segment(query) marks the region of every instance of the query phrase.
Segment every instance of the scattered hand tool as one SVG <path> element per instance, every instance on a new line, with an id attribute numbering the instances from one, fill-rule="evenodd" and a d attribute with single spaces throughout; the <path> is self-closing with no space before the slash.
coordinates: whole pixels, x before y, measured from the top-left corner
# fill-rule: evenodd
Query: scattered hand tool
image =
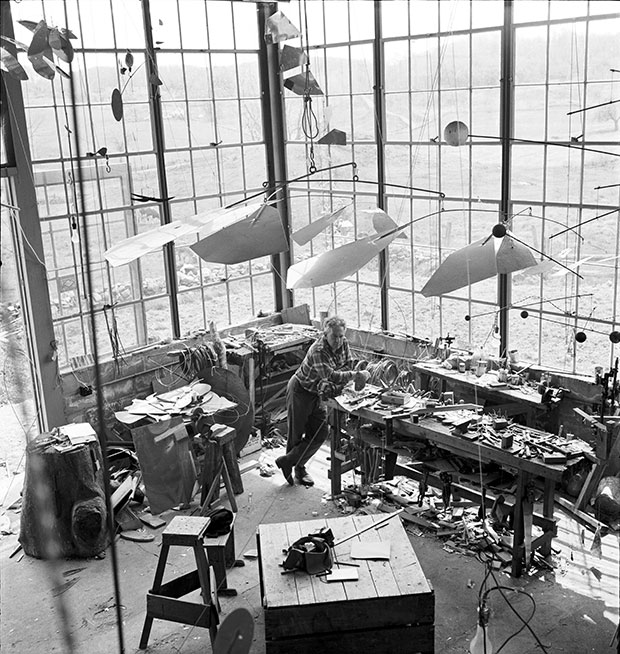
<path id="1" fill-rule="evenodd" d="M 419 507 L 423 505 L 423 501 L 428 489 L 428 483 L 429 471 L 425 471 L 422 479 L 419 483 L 419 493 L 417 502 Z"/>
<path id="2" fill-rule="evenodd" d="M 442 488 L 442 499 L 444 506 L 445 511 L 450 505 L 452 493 L 452 484 L 453 478 L 451 474 L 445 471 L 440 473 L 440 479 L 443 483 Z"/>

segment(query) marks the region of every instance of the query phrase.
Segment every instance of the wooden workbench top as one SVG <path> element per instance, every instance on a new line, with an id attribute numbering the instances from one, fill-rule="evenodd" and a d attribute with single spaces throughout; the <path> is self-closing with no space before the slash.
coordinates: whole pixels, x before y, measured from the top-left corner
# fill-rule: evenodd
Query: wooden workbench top
<path id="1" fill-rule="evenodd" d="M 398 516 L 389 520 L 380 529 L 371 529 L 334 548 L 336 559 L 351 563 L 350 553 L 352 544 L 357 541 L 365 542 L 390 541 L 390 559 L 386 561 L 355 560 L 358 565 L 359 579 L 355 581 L 325 583 L 325 579 L 300 572 L 282 574 L 283 569 L 280 565 L 286 556 L 282 552 L 299 538 L 315 532 L 324 527 L 331 528 L 336 542 L 384 518 L 385 514 L 374 516 L 355 516 L 295 522 L 259 525 L 258 532 L 263 588 L 263 604 L 265 608 L 274 608 L 359 600 L 371 600 L 389 597 L 432 594 L 432 590 L 420 567 L 418 560 Z"/>

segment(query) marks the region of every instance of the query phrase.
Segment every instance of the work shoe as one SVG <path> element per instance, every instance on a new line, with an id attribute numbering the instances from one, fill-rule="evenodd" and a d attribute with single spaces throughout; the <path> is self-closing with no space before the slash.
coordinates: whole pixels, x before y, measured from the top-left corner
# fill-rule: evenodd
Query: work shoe
<path id="1" fill-rule="evenodd" d="M 287 461 L 285 455 L 277 458 L 275 462 L 277 467 L 280 468 L 285 478 L 289 485 L 294 485 L 294 482 L 292 474 L 292 470 L 293 466 Z"/>
<path id="2" fill-rule="evenodd" d="M 314 481 L 308 472 L 304 469 L 295 469 L 295 477 L 299 484 L 304 485 L 302 486 L 310 487 L 314 485 Z"/>

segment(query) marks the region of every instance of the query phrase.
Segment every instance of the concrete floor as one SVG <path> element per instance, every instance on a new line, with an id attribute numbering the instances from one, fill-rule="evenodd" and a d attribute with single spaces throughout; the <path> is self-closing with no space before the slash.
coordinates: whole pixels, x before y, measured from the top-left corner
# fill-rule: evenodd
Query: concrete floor
<path id="1" fill-rule="evenodd" d="M 114 652 L 137 652 L 144 617 L 146 592 L 151 586 L 161 544 L 160 528 L 153 542 L 139 543 L 118 539 L 116 544 L 120 581 L 124 651 L 120 648 L 111 569 L 111 549 L 103 560 L 66 559 L 53 565 L 27 556 L 8 558 L 17 543 L 19 513 L 7 512 L 14 533 L 0 537 L 0 561 L 2 565 L 1 602 L 1 642 L 3 652 L 14 654 L 53 652 L 83 654 L 110 654 Z M 512 580 L 505 572 L 498 575 L 501 585 L 525 590 L 535 598 L 536 612 L 530 624 L 548 652 L 574 654 L 615 652 L 611 645 L 618 620 L 619 561 L 618 533 L 603 537 L 601 558 L 590 552 L 593 534 L 559 512 L 559 533 L 553 544 L 561 553 L 555 557 L 556 570 Z M 475 629 L 477 596 L 484 572 L 482 565 L 474 558 L 444 551 L 442 541 L 430 534 L 410 533 L 410 538 L 423 570 L 436 592 L 435 652 L 445 654 L 466 653 Z M 310 467 L 317 483 L 314 488 L 288 487 L 279 472 L 274 477 L 261 477 L 257 468 L 244 473 L 245 493 L 237 497 L 239 512 L 236 524 L 237 558 L 254 547 L 257 524 L 342 515 L 327 497 L 328 491 L 326 451 L 321 451 Z M 229 585 L 239 591 L 238 597 L 221 597 L 222 617 L 238 606 L 247 608 L 256 620 L 252 654 L 265 653 L 257 561 L 247 559 L 245 567 L 229 570 Z M 197 654 L 211 651 L 207 630 L 155 620 L 147 652 Z M 490 630 L 495 649 L 522 625 L 498 593 L 492 593 Z M 523 654 L 542 651 L 525 628 L 501 650 L 507 654 Z M 169 572 L 176 575 L 193 561 L 191 551 L 173 547 Z M 532 605 L 526 596 L 512 593 L 512 606 L 526 617 Z M 281 452 L 267 449 L 261 455 L 272 460 Z M 176 514 L 170 510 L 161 517 L 169 518 Z M 416 652 L 413 643 L 404 651 Z"/>

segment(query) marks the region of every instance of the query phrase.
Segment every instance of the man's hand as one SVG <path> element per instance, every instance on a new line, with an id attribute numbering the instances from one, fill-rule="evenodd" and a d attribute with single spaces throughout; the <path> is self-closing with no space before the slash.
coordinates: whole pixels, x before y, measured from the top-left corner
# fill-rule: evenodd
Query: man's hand
<path id="1" fill-rule="evenodd" d="M 354 387 L 356 391 L 361 391 L 364 387 L 370 377 L 370 373 L 365 370 L 360 370 L 355 372 L 354 381 Z"/>

